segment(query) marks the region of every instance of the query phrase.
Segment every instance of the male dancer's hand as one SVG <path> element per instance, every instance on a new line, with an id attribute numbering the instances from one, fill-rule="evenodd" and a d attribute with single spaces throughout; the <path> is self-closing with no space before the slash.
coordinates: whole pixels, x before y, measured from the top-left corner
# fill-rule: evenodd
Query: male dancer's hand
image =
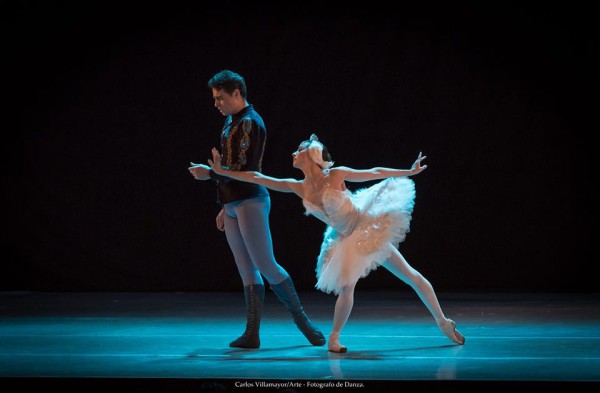
<path id="1" fill-rule="evenodd" d="M 209 180 L 210 178 L 209 172 L 211 168 L 209 166 L 202 164 L 196 164 L 192 162 L 190 162 L 190 167 L 188 168 L 189 172 L 193 175 L 196 180 Z"/>
<path id="2" fill-rule="evenodd" d="M 221 231 L 225 231 L 224 220 L 225 209 L 221 209 L 216 218 L 216 223 L 217 229 Z"/>

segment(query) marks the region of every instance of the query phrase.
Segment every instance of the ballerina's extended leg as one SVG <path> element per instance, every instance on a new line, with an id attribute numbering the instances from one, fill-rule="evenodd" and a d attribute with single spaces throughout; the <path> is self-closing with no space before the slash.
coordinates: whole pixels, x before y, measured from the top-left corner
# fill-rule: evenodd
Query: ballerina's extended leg
<path id="1" fill-rule="evenodd" d="M 456 328 L 456 323 L 452 320 L 445 317 L 433 288 L 429 281 L 413 268 L 408 263 L 396 248 L 390 245 L 393 249 L 391 258 L 383 264 L 384 267 L 413 288 L 435 319 L 437 324 L 440 329 L 449 339 L 458 344 L 463 345 L 465 342 L 465 338 Z"/>

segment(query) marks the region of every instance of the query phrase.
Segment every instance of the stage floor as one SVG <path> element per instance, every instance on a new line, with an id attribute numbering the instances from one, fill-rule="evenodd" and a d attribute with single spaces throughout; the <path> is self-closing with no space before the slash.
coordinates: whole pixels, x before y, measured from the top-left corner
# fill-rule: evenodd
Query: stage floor
<path id="1" fill-rule="evenodd" d="M 454 319 L 467 340 L 464 346 L 455 345 L 440 332 L 424 306 L 412 292 L 357 292 L 353 312 L 341 339 L 350 350 L 344 354 L 329 353 L 325 347 L 312 347 L 296 328 L 288 313 L 271 292 L 267 291 L 265 311 L 261 327 L 262 348 L 255 350 L 232 349 L 227 344 L 244 330 L 245 322 L 244 300 L 242 292 L 152 293 L 72 293 L 6 292 L 0 294 L 0 383 L 21 385 L 92 384 L 97 387 L 107 383 L 140 384 L 164 388 L 171 391 L 179 383 L 194 391 L 239 391 L 256 389 L 322 392 L 342 387 L 364 392 L 387 383 L 428 383 L 433 386 L 454 382 L 486 384 L 571 384 L 570 388 L 595 386 L 600 380 L 600 294 L 523 294 L 439 293 L 438 297 L 448 317 Z M 311 319 L 327 336 L 331 327 L 335 297 L 317 292 L 301 292 L 300 296 Z"/>

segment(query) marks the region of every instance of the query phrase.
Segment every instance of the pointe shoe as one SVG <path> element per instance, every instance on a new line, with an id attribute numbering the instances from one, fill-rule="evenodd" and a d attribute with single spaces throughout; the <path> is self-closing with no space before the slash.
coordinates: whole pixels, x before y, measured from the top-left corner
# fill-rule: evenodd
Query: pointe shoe
<path id="1" fill-rule="evenodd" d="M 449 319 L 445 319 L 444 321 L 439 324 L 439 326 L 443 333 L 451 340 L 456 343 L 460 345 L 464 345 L 465 341 L 465 337 L 456 329 L 456 324 L 453 320 Z"/>
<path id="2" fill-rule="evenodd" d="M 344 346 L 339 343 L 339 334 L 337 335 L 333 335 L 333 334 L 329 336 L 328 349 L 328 351 L 336 353 L 346 353 L 348 348 Z"/>

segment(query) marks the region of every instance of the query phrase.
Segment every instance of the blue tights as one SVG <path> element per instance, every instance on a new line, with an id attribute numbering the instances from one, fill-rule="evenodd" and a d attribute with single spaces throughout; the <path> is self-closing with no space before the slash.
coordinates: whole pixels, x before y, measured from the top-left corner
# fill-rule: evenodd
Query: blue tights
<path id="1" fill-rule="evenodd" d="M 290 276 L 275 260 L 269 222 L 269 215 L 271 206 L 270 197 L 264 196 L 224 204 L 225 212 L 224 220 L 226 237 L 234 256 L 239 273 L 245 286 L 256 284 L 264 285 L 261 275 L 262 274 L 270 284 L 274 285 L 282 282 Z"/>

